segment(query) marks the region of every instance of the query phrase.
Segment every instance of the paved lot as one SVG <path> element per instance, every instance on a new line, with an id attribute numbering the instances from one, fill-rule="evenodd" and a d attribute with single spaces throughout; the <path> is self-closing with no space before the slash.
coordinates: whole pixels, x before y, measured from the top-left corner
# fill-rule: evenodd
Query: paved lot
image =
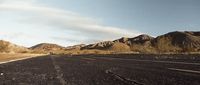
<path id="1" fill-rule="evenodd" d="M 88 55 L 76 56 L 64 55 L 60 56 L 56 55 L 52 55 L 50 56 L 40 57 L 34 58 L 2 64 L 0 66 L 0 85 L 200 85 L 200 66 L 199 55 L 162 55 L 162 57 L 153 55 Z"/>

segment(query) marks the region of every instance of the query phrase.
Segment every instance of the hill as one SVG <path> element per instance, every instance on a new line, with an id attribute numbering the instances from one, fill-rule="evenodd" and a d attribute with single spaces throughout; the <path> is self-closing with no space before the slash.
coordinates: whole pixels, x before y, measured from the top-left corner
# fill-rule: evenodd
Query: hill
<path id="1" fill-rule="evenodd" d="M 28 49 L 24 47 L 13 44 L 7 41 L 0 40 L 0 52 L 7 53 L 30 52 L 29 51 L 33 53 L 51 53 L 49 52 L 58 53 L 74 53 L 78 54 L 91 53 L 98 53 L 127 52 L 129 53 L 131 50 L 131 52 L 142 53 L 177 53 L 200 52 L 200 33 L 198 30 L 197 32 L 191 31 L 185 31 L 183 32 L 177 31 L 173 32 L 171 32 L 155 37 L 155 38 L 148 35 L 144 34 L 134 37 L 130 38 L 124 37 L 111 41 L 107 41 L 101 42 L 96 43 L 87 45 L 83 44 L 66 47 L 63 47 L 59 45 L 55 44 L 47 43 L 43 43 L 33 46 L 32 47 Z"/>
<path id="2" fill-rule="evenodd" d="M 159 50 L 165 52 L 195 52 L 200 51 L 200 32 L 181 32 L 175 31 L 177 32 L 172 32 L 159 36 L 152 41 L 153 46 L 157 48 Z"/>
<path id="3" fill-rule="evenodd" d="M 150 44 L 147 44 L 151 42 L 150 41 L 154 39 L 154 38 L 148 35 L 143 35 L 145 34 L 141 35 L 140 35 L 133 38 L 129 38 L 123 37 L 119 39 L 117 39 L 113 41 L 109 41 L 101 42 L 93 44 L 88 45 L 82 48 L 83 49 L 95 49 L 106 50 L 117 51 L 115 50 L 120 51 L 118 50 L 123 51 L 128 51 L 128 48 L 130 51 L 130 48 L 136 45 L 141 45 L 145 47 L 144 45 L 146 45 L 146 46 Z"/>
<path id="4" fill-rule="evenodd" d="M 87 46 L 84 44 L 77 44 L 79 45 L 70 46 L 66 47 L 66 50 L 80 50 L 81 48 Z"/>
<path id="5" fill-rule="evenodd" d="M 21 53 L 30 51 L 26 48 L 22 46 L 19 46 L 15 44 L 8 42 L 9 41 L 0 40 L 0 53 Z"/>
<path id="6" fill-rule="evenodd" d="M 61 51 L 65 49 L 65 48 L 61 46 L 56 44 L 46 43 L 40 43 L 42 44 L 38 44 L 34 46 L 33 46 L 30 48 L 28 48 L 36 52 L 50 52 Z"/>
<path id="7" fill-rule="evenodd" d="M 115 41 L 109 41 L 101 42 L 93 44 L 87 45 L 84 47 L 81 48 L 84 49 L 92 49 L 109 50 L 115 50 L 113 49 L 109 49 L 112 48 L 114 46 L 115 49 L 121 49 L 121 51 L 123 50 L 122 47 L 124 47 L 126 47 L 126 49 L 124 48 L 124 51 L 127 50 L 127 45 L 128 46 L 129 46 L 131 50 L 135 52 L 146 53 L 166 53 L 170 52 L 174 53 L 185 52 L 200 52 L 200 32 L 187 31 L 183 32 L 176 31 L 174 32 L 170 32 L 166 34 L 162 35 L 161 35 L 155 38 L 145 34 L 141 35 L 131 38 L 122 37 L 122 38 L 114 40 Z M 118 45 L 122 45 L 123 42 L 124 45 L 122 46 L 116 46 Z M 118 43 L 118 44 L 114 44 L 117 43 Z"/>

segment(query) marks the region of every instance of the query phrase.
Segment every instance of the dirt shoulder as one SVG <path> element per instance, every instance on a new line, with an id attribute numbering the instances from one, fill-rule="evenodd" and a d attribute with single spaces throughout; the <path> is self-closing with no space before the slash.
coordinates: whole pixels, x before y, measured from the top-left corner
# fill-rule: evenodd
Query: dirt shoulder
<path id="1" fill-rule="evenodd" d="M 0 64 L 6 62 L 4 63 L 9 62 L 20 60 L 31 58 L 34 57 L 43 56 L 46 54 L 34 54 L 20 53 L 13 54 L 5 53 L 0 53 Z"/>

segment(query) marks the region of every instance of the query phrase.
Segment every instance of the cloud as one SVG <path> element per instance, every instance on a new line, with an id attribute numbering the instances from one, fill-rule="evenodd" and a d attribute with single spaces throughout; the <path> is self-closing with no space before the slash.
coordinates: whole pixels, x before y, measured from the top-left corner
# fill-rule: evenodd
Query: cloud
<path id="1" fill-rule="evenodd" d="M 23 33 L 19 33 L 15 32 L 17 33 L 12 33 L 0 32 L 0 39 L 12 42 L 12 43 L 17 44 L 22 46 L 26 46 L 29 47 L 33 45 L 33 43 L 35 43 L 40 40 L 42 40 L 40 37 L 33 35 Z"/>
<path id="2" fill-rule="evenodd" d="M 17 12 L 23 13 L 28 15 L 22 17 L 24 18 L 19 21 L 22 23 L 29 23 L 37 25 L 39 24 L 45 26 L 53 27 L 57 29 L 69 31 L 76 31 L 77 33 L 81 33 L 81 36 L 90 37 L 91 37 L 91 40 L 95 38 L 99 39 L 105 37 L 110 38 L 122 36 L 135 36 L 139 34 L 141 34 L 141 32 L 125 28 L 121 28 L 117 27 L 103 25 L 99 20 L 91 17 L 83 16 L 82 16 L 78 13 L 62 9 L 51 7 L 44 4 L 39 3 L 37 0 L 0 0 L 0 11 L 7 12 L 14 12 L 19 13 Z M 61 37 L 60 39 L 66 39 Z M 75 36 L 76 36 L 76 34 L 72 35 Z M 81 38 L 76 38 L 79 39 Z"/>

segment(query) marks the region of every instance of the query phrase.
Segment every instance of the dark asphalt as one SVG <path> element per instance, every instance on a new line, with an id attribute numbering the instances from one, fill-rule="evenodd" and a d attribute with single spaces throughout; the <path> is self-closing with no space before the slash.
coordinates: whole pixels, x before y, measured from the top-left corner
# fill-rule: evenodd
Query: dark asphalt
<path id="1" fill-rule="evenodd" d="M 0 65 L 0 85 L 200 85 L 200 60 L 199 62 L 200 56 L 198 55 L 161 55 L 158 56 L 154 55 L 84 55 L 80 56 L 60 55 L 53 55 L 47 56 L 40 57 L 19 61 L 3 64 Z"/>

